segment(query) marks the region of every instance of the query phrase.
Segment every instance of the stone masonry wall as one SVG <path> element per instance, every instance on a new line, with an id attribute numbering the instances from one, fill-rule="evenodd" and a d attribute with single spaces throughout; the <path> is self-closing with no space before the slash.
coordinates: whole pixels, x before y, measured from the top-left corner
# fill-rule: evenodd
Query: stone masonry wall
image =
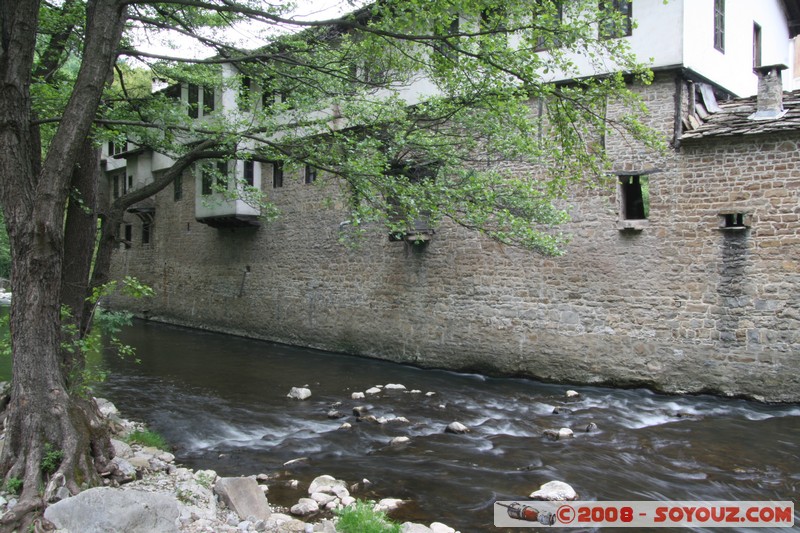
<path id="1" fill-rule="evenodd" d="M 671 392 L 711 392 L 780 401 L 800 401 L 800 201 L 800 134 L 791 137 L 707 140 L 656 155 L 613 135 L 605 141 L 619 171 L 660 170 L 650 175 L 651 216 L 641 231 L 619 230 L 616 182 L 594 190 L 577 189 L 571 199 L 573 221 L 564 230 L 574 235 L 564 257 L 550 258 L 500 245 L 462 229 L 444 224 L 425 248 L 388 240 L 386 235 L 376 231 L 355 251 L 338 244 L 337 235 L 346 215 L 338 206 L 336 184 L 304 185 L 300 172 L 286 171 L 283 188 L 272 189 L 269 175 L 264 176 L 265 190 L 283 213 L 278 221 L 256 229 L 215 230 L 194 221 L 194 177 L 183 177 L 183 199 L 175 202 L 171 188 L 158 195 L 152 245 L 142 246 L 135 226 L 133 247 L 115 253 L 114 276 L 134 275 L 153 286 L 158 296 L 146 302 L 113 301 L 158 320 L 289 343 L 428 366 L 570 382 L 644 386 Z M 669 75 L 640 90 L 650 109 L 650 123 L 672 139 L 677 85 Z M 724 212 L 745 212 L 750 229 L 720 230 Z"/>

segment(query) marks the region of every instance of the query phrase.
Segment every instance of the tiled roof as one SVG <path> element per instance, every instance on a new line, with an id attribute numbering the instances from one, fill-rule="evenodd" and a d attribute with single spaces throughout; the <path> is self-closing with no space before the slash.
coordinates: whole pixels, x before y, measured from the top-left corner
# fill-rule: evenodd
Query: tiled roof
<path id="1" fill-rule="evenodd" d="M 756 111 L 756 97 L 738 99 L 727 102 L 719 102 L 719 111 L 711 114 L 703 113 L 704 119 L 695 114 L 685 125 L 685 131 L 681 137 L 682 141 L 714 137 L 725 137 L 796 131 L 800 132 L 800 91 L 783 93 L 783 105 L 786 112 L 781 118 L 762 120 L 753 120 L 747 118 Z"/>

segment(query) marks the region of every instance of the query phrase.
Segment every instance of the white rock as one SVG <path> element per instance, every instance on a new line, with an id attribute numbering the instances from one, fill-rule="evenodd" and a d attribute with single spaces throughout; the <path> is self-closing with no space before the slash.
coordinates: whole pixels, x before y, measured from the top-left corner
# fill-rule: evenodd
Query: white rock
<path id="1" fill-rule="evenodd" d="M 569 398 L 573 398 L 581 396 L 579 395 L 581 394 L 574 390 L 567 390 L 566 393 L 566 397 Z"/>
<path id="2" fill-rule="evenodd" d="M 346 422 L 339 426 L 339 429 L 347 430 L 352 428 L 352 426 L 350 423 Z"/>
<path id="3" fill-rule="evenodd" d="M 353 392 L 351 395 L 351 399 L 355 399 L 353 400 L 359 399 L 363 399 L 365 398 L 365 394 L 362 392 Z"/>
<path id="4" fill-rule="evenodd" d="M 430 524 L 430 529 L 435 533 L 456 533 L 456 530 L 442 523 L 438 522 L 434 522 Z"/>
<path id="5" fill-rule="evenodd" d="M 573 438 L 574 434 L 572 430 L 568 428 L 559 428 L 558 433 L 559 439 L 568 438 Z"/>
<path id="6" fill-rule="evenodd" d="M 338 480 L 329 475 L 321 475 L 314 479 L 311 483 L 308 490 L 309 494 L 319 493 L 334 494 L 338 497 L 337 491 L 342 489 L 347 490 L 347 484 L 342 480 Z"/>
<path id="7" fill-rule="evenodd" d="M 425 395 L 429 397 L 432 396 L 436 395 L 436 393 L 434 392 L 429 392 L 431 391 L 425 393 Z"/>
<path id="8" fill-rule="evenodd" d="M 353 505 L 356 501 L 356 499 L 351 496 L 347 496 L 341 499 L 341 501 L 342 505 L 346 507 L 349 506 Z"/>
<path id="9" fill-rule="evenodd" d="M 466 433 L 470 431 L 468 427 L 459 422 L 453 422 L 449 424 L 445 430 L 445 432 L 452 433 L 461 434 Z"/>
<path id="10" fill-rule="evenodd" d="M 389 383 L 391 384 L 386 384 L 384 388 L 388 390 L 406 390 L 405 386 L 401 384 Z"/>
<path id="11" fill-rule="evenodd" d="M 433 531 L 429 528 L 421 524 L 409 522 L 406 522 L 401 525 L 400 529 L 400 533 L 430 533 Z"/>
<path id="12" fill-rule="evenodd" d="M 377 394 L 381 392 L 381 389 L 377 387 L 373 387 L 371 388 L 370 388 L 365 391 L 367 395 L 372 395 Z"/>
<path id="13" fill-rule="evenodd" d="M 529 497 L 534 500 L 555 501 L 569 501 L 577 499 L 577 495 L 574 489 L 566 483 L 559 481 L 551 481 L 541 485 L 540 489 L 531 493 Z"/>
<path id="14" fill-rule="evenodd" d="M 300 400 L 304 400 L 311 397 L 311 393 L 310 389 L 302 387 L 292 387 L 290 391 L 287 395 L 287 397 Z"/>
<path id="15" fill-rule="evenodd" d="M 414 389 L 409 391 L 410 394 L 421 394 L 422 392 L 423 391 L 416 389 Z"/>
<path id="16" fill-rule="evenodd" d="M 316 501 L 310 498 L 301 498 L 298 503 L 291 507 L 290 512 L 294 515 L 299 516 L 303 516 L 319 511 L 319 506 Z"/>
<path id="17" fill-rule="evenodd" d="M 373 507 L 375 511 L 384 512 L 389 512 L 395 510 L 401 506 L 405 502 L 400 499 L 390 498 L 386 498 L 381 500 Z"/>
<path id="18" fill-rule="evenodd" d="M 126 443 L 122 441 L 115 439 L 111 439 L 111 443 L 114 451 L 114 456 L 123 458 L 127 459 L 133 456 L 133 452 L 131 447 Z"/>
<path id="19" fill-rule="evenodd" d="M 404 444 L 410 442 L 410 438 L 406 436 L 397 436 L 399 437 L 395 437 L 390 441 L 390 445 L 394 446 Z"/>
<path id="20" fill-rule="evenodd" d="M 119 411 L 113 403 L 103 398 L 95 398 L 95 401 L 101 413 L 102 414 L 107 417 L 111 415 L 119 415 Z"/>
<path id="21" fill-rule="evenodd" d="M 309 496 L 315 501 L 316 501 L 319 506 L 324 506 L 333 501 L 337 499 L 336 496 L 329 494 L 319 492 L 315 492 Z"/>

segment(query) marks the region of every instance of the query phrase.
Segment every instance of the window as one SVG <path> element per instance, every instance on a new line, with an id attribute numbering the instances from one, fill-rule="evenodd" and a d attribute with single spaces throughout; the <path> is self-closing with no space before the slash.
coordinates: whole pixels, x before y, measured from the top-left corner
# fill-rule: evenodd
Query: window
<path id="1" fill-rule="evenodd" d="M 753 28 L 753 67 L 755 68 L 761 66 L 762 45 L 761 36 L 761 27 L 757 24 L 754 23 Z"/>
<path id="2" fill-rule="evenodd" d="M 307 164 L 305 167 L 305 171 L 304 175 L 306 184 L 310 184 L 317 180 L 317 169 L 312 166 Z"/>
<path id="3" fill-rule="evenodd" d="M 649 180 L 647 176 L 619 176 L 620 219 L 625 220 L 645 220 L 649 218 Z"/>
<path id="4" fill-rule="evenodd" d="M 215 109 L 215 92 L 213 87 L 203 87 L 203 114 L 206 115 L 211 114 Z"/>
<path id="5" fill-rule="evenodd" d="M 183 195 L 183 190 L 182 175 L 179 174 L 173 181 L 173 191 L 174 201 L 178 201 L 182 199 Z"/>
<path id="6" fill-rule="evenodd" d="M 219 161 L 215 163 L 203 165 L 202 170 L 201 195 L 206 196 L 211 195 L 214 191 L 216 183 L 216 188 L 227 188 L 227 162 Z"/>
<path id="7" fill-rule="evenodd" d="M 632 35 L 632 0 L 600 0 L 599 5 L 600 14 L 599 35 L 602 38 L 616 38 Z"/>
<path id="8" fill-rule="evenodd" d="M 134 176 L 132 175 L 128 175 L 127 178 L 127 183 L 125 188 L 124 191 L 126 193 L 133 190 L 133 184 Z"/>
<path id="9" fill-rule="evenodd" d="M 239 90 L 239 97 L 245 109 L 249 107 L 251 102 L 250 94 L 252 79 L 248 76 L 243 76 L 241 80 L 241 84 Z"/>
<path id="10" fill-rule="evenodd" d="M 557 34 L 558 29 L 561 25 L 563 21 L 563 0 L 557 0 L 551 3 L 539 0 L 535 4 L 537 7 L 533 14 L 534 24 L 542 28 L 544 34 L 537 37 L 536 51 L 541 51 L 553 46 L 559 46 L 560 44 Z M 552 35 L 552 39 L 547 38 Z"/>
<path id="11" fill-rule="evenodd" d="M 248 186 L 253 187 L 255 182 L 254 179 L 254 162 L 251 160 L 247 160 L 243 162 L 244 164 L 243 169 L 244 181 Z"/>
<path id="12" fill-rule="evenodd" d="M 133 229 L 131 224 L 125 224 L 124 227 L 124 241 L 123 239 L 125 249 L 130 249 L 132 242 L 132 235 Z"/>
<path id="13" fill-rule="evenodd" d="M 151 234 L 152 224 L 149 222 L 143 222 L 142 227 L 142 244 L 150 244 L 151 240 Z"/>
<path id="14" fill-rule="evenodd" d="M 725 0 L 714 0 L 714 48 L 724 53 L 725 49 Z"/>
<path id="15" fill-rule="evenodd" d="M 127 142 L 125 141 L 120 142 L 116 141 L 108 141 L 108 155 L 113 156 L 127 151 Z"/>
<path id="16" fill-rule="evenodd" d="M 112 180 L 113 182 L 112 188 L 113 192 L 113 198 L 115 199 L 119 198 L 120 194 L 120 176 L 118 175 L 114 175 Z"/>
<path id="17" fill-rule="evenodd" d="M 720 213 L 720 228 L 727 229 L 747 229 L 749 226 L 748 214 L 741 212 L 733 212 L 729 213 Z"/>
<path id="18" fill-rule="evenodd" d="M 457 37 L 447 38 L 450 36 L 455 36 L 460 32 L 459 23 L 459 18 L 457 14 L 449 25 L 445 33 L 440 33 L 437 35 L 443 39 L 434 42 L 434 48 L 438 53 L 447 58 L 452 60 L 456 59 L 457 55 L 456 47 L 458 46 L 457 41 Z M 450 44 L 455 40 L 455 44 Z"/>
<path id="19" fill-rule="evenodd" d="M 283 187 L 283 161 L 276 161 L 272 163 L 273 179 L 273 188 L 279 188 Z"/>
<path id="20" fill-rule="evenodd" d="M 199 87 L 194 84 L 188 84 L 188 111 L 189 117 L 195 119 L 199 117 Z"/>

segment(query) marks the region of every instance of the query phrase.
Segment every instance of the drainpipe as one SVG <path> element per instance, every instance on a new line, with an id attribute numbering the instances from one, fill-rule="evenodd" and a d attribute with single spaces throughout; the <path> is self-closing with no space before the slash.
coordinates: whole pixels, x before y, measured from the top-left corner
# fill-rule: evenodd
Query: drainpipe
<path id="1" fill-rule="evenodd" d="M 781 71 L 789 68 L 783 64 L 776 64 L 756 67 L 754 71 L 758 77 L 758 87 L 756 111 L 747 118 L 750 120 L 774 120 L 782 117 L 787 113 L 783 106 L 783 91 Z"/>

